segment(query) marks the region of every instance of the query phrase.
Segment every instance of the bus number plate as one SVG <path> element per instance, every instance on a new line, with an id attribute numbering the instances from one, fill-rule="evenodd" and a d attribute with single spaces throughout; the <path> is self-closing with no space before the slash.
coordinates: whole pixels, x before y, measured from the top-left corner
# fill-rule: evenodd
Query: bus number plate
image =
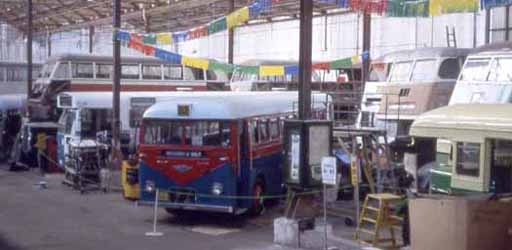
<path id="1" fill-rule="evenodd" d="M 185 151 L 167 150 L 169 151 L 164 151 L 164 155 L 168 157 L 174 157 L 191 158 L 202 158 L 204 155 L 205 154 L 201 151 Z"/>

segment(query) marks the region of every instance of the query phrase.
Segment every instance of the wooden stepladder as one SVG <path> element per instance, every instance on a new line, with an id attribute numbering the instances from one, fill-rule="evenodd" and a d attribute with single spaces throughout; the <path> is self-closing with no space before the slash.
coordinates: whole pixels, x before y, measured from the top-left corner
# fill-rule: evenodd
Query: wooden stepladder
<path id="1" fill-rule="evenodd" d="M 402 218 L 395 216 L 391 210 L 392 206 L 403 200 L 400 196 L 388 193 L 383 193 L 379 194 L 368 194 L 364 202 L 360 215 L 359 224 L 354 235 L 354 240 L 364 244 L 370 245 L 374 247 L 380 247 L 390 249 L 397 249 L 398 246 L 394 230 L 396 227 L 400 226 Z M 384 229 L 388 229 L 389 234 L 385 239 L 382 235 Z"/>

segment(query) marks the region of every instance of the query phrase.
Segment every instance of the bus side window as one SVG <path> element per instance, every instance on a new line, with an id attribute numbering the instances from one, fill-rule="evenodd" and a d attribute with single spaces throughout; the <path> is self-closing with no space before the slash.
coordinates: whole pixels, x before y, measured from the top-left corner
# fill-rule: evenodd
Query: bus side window
<path id="1" fill-rule="evenodd" d="M 93 64 L 91 63 L 73 63 L 72 66 L 72 78 L 93 78 Z"/>
<path id="2" fill-rule="evenodd" d="M 164 65 L 164 80 L 182 80 L 183 78 L 183 69 L 181 65 Z"/>
<path id="3" fill-rule="evenodd" d="M 143 65 L 142 68 L 142 75 L 143 79 L 156 80 L 161 80 L 161 66 L 159 65 Z"/>
<path id="4" fill-rule="evenodd" d="M 112 69 L 112 65 L 108 64 L 104 64 L 96 63 L 96 78 L 99 79 L 109 79 L 111 75 Z"/>
<path id="5" fill-rule="evenodd" d="M 266 142 L 269 140 L 268 125 L 268 120 L 264 119 L 266 120 L 259 121 L 258 125 L 259 135 L 259 142 L 262 143 Z"/>
<path id="6" fill-rule="evenodd" d="M 277 118 L 275 118 L 270 120 L 269 128 L 270 132 L 270 136 L 272 140 L 279 139 L 280 134 L 279 130 L 279 122 Z"/>
<path id="7" fill-rule="evenodd" d="M 258 144 L 258 140 L 259 136 L 257 121 L 255 120 L 251 120 L 248 125 L 250 133 L 250 143 L 254 145 L 254 144 Z"/>
<path id="8" fill-rule="evenodd" d="M 121 68 L 121 78 L 124 79 L 139 79 L 139 65 L 134 64 L 132 65 L 122 65 Z"/>
<path id="9" fill-rule="evenodd" d="M 188 67 L 184 67 L 183 70 L 183 79 L 186 80 L 204 80 L 204 71 L 201 69 L 197 69 Z"/>

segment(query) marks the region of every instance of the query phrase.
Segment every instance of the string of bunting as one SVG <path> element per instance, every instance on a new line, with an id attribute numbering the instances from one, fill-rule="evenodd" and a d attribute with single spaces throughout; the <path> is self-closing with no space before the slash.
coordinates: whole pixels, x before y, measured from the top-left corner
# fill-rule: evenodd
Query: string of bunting
<path id="1" fill-rule="evenodd" d="M 190 67 L 208 70 L 225 72 L 226 73 L 231 73 L 236 70 L 238 72 L 262 76 L 273 76 L 294 75 L 298 75 L 299 68 L 298 65 L 271 65 L 251 66 L 231 64 L 220 62 L 214 59 L 210 59 L 191 57 L 168 51 L 154 46 L 154 45 L 145 43 L 145 41 L 139 34 L 133 33 L 129 33 L 125 31 L 118 31 L 116 34 L 116 38 L 129 48 L 136 50 L 148 56 L 153 56 L 172 64 L 179 64 Z M 314 63 L 312 66 L 313 69 L 321 69 L 326 70 L 352 67 L 352 66 L 361 62 L 361 60 L 369 60 L 369 55 L 367 51 L 361 54 L 350 57 L 327 62 Z"/>

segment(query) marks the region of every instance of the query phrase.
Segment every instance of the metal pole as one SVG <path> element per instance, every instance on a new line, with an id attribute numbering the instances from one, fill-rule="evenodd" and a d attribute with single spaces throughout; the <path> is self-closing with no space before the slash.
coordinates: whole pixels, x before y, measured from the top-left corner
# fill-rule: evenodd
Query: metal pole
<path id="1" fill-rule="evenodd" d="M 159 193 L 159 189 L 156 189 L 155 192 L 154 208 L 153 210 L 154 214 L 153 215 L 153 231 L 151 232 L 146 232 L 145 235 L 154 237 L 157 236 L 163 236 L 163 233 L 161 232 L 157 232 L 157 215 L 158 211 Z"/>
<path id="2" fill-rule="evenodd" d="M 299 66 L 299 120 L 305 120 L 310 119 L 311 109 L 311 95 L 312 53 L 312 30 L 313 8 L 313 0 L 302 0 L 300 3 L 300 33 Z"/>
<path id="3" fill-rule="evenodd" d="M 327 250 L 328 248 L 327 239 L 328 241 L 327 232 L 327 203 L 326 199 L 327 199 L 326 195 L 326 191 L 327 189 L 325 183 L 323 186 L 323 205 L 324 227 L 324 250 Z"/>
<path id="4" fill-rule="evenodd" d="M 27 23 L 27 45 L 26 43 L 27 49 L 27 98 L 31 98 L 32 88 L 32 67 L 33 69 L 32 60 L 32 48 L 33 38 L 32 34 L 33 16 L 32 10 L 33 6 L 32 4 L 32 0 L 27 0 L 27 14 L 28 18 Z M 29 115 L 30 117 L 30 112 Z"/>
<path id="5" fill-rule="evenodd" d="M 490 42 L 490 10 L 491 9 L 487 8 L 485 10 L 485 44 L 489 44 Z"/>
<path id="6" fill-rule="evenodd" d="M 51 32 L 48 32 L 47 37 L 47 57 L 51 57 L 52 53 L 52 49 L 51 36 Z"/>
<path id="7" fill-rule="evenodd" d="M 476 48 L 477 44 L 477 12 L 475 9 L 475 12 L 473 14 L 473 48 Z"/>
<path id="8" fill-rule="evenodd" d="M 228 62 L 229 64 L 233 64 L 234 60 L 234 28 L 228 30 Z M 229 0 L 228 3 L 228 9 L 229 13 L 233 12 L 234 10 L 235 4 L 234 0 Z"/>
<path id="9" fill-rule="evenodd" d="M 113 37 L 113 86 L 112 88 L 113 96 L 112 139 L 112 160 L 117 163 L 121 160 L 120 157 L 120 86 L 121 64 L 121 57 L 120 42 L 117 38 L 117 32 L 120 28 L 121 22 L 121 0 L 113 0 L 113 24 L 115 33 Z"/>
<path id="10" fill-rule="evenodd" d="M 94 44 L 93 44 L 94 42 L 95 28 L 94 26 L 90 26 L 89 29 L 89 53 L 92 54 L 93 52 Z"/>
<path id="11" fill-rule="evenodd" d="M 371 46 L 371 14 L 369 13 L 364 13 L 363 16 L 363 53 L 368 53 L 368 58 L 366 59 L 363 58 L 362 69 L 362 77 L 361 77 L 363 85 L 363 90 L 365 85 L 365 84 L 368 79 L 370 63 L 369 57 Z"/>

